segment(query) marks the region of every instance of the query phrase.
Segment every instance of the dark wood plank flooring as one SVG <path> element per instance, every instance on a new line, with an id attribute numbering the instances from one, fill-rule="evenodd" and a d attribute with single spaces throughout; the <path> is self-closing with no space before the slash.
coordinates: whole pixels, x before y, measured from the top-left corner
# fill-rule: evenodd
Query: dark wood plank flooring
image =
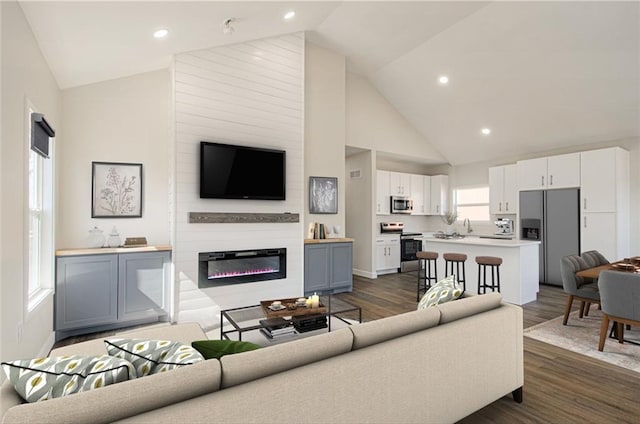
<path id="1" fill-rule="evenodd" d="M 524 403 L 515 403 L 510 396 L 506 396 L 461 421 L 465 424 L 478 423 L 640 423 L 640 374 L 557 347 L 525 337 L 524 342 Z M 354 276 L 354 291 L 337 296 L 363 307 L 363 320 L 367 321 L 414 310 L 416 306 L 416 273 L 403 273 L 382 276 L 375 280 Z M 541 286 L 537 301 L 523 306 L 524 329 L 562 315 L 566 298 L 561 288 L 549 286 Z"/>

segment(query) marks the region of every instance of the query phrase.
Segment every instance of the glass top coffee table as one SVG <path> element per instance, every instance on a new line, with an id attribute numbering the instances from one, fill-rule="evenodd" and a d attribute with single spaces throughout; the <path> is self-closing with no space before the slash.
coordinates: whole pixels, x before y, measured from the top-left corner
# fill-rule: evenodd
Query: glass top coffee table
<path id="1" fill-rule="evenodd" d="M 221 310 L 220 329 L 220 340 L 231 340 L 230 334 L 238 333 L 238 340 L 242 341 L 243 333 L 256 330 L 259 330 L 263 328 L 259 321 L 266 318 L 264 311 L 261 305 L 250 306 Z M 324 314 L 328 319 L 328 325 L 327 330 L 331 332 L 331 316 L 349 325 L 353 324 L 340 315 L 350 312 L 356 312 L 358 316 L 358 322 L 362 323 L 362 311 L 360 307 L 330 295 L 320 296 L 320 302 L 326 306 L 327 310 Z M 225 326 L 225 320 L 232 327 Z"/>

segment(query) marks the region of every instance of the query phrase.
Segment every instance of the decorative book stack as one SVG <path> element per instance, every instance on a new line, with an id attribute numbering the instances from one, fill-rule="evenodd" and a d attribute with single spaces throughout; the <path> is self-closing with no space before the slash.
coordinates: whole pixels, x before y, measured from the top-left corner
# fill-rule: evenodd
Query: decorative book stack
<path id="1" fill-rule="evenodd" d="M 299 333 L 321 329 L 328 327 L 327 322 L 327 316 L 323 314 L 315 314 L 317 315 L 297 316 L 292 317 L 293 326 Z"/>
<path id="2" fill-rule="evenodd" d="M 267 338 L 272 339 L 278 339 L 288 337 L 297 334 L 296 329 L 291 325 L 291 321 L 285 319 L 281 317 L 274 318 L 264 319 L 259 321 L 263 328 L 259 329 Z"/>

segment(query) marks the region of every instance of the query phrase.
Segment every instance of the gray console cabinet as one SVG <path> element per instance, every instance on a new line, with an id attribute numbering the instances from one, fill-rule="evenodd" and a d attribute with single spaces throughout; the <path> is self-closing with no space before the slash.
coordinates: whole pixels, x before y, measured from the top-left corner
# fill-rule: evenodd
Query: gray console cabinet
<path id="1" fill-rule="evenodd" d="M 304 290 L 306 297 L 314 292 L 323 293 L 333 293 L 348 292 L 352 291 L 353 282 L 352 275 L 353 260 L 352 253 L 352 242 L 325 242 L 323 243 L 315 243 L 305 244 L 304 253 L 305 265 L 304 270 L 305 274 L 304 285 Z"/>
<path id="2" fill-rule="evenodd" d="M 156 321 L 160 316 L 167 315 L 170 271 L 170 251 L 152 251 L 148 252 L 96 254 L 57 257 L 56 266 L 55 323 L 58 340 L 68 335 L 73 335 L 113 328 L 117 328 L 142 322 Z"/>

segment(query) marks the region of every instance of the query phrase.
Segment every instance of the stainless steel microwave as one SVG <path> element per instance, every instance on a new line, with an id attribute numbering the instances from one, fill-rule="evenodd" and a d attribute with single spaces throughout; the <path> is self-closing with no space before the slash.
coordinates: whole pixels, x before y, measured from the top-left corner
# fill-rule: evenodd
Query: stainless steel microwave
<path id="1" fill-rule="evenodd" d="M 391 213 L 398 214 L 410 214 L 413 209 L 413 202 L 411 198 L 403 196 L 391 196 Z"/>

